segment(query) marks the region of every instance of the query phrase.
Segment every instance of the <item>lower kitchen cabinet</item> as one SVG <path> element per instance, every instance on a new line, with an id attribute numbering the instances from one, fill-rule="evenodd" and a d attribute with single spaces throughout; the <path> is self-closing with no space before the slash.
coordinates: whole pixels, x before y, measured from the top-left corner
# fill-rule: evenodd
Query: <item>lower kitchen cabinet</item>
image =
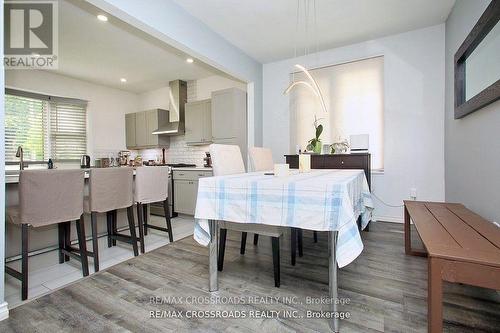
<path id="1" fill-rule="evenodd" d="M 190 215 L 194 215 L 195 211 L 197 194 L 198 185 L 198 181 L 182 180 L 175 180 L 174 183 L 174 191 L 175 195 L 174 208 L 175 212 Z"/>
<path id="2" fill-rule="evenodd" d="M 173 170 L 174 204 L 174 212 L 189 215 L 195 215 L 196 202 L 198 190 L 198 183 L 199 178 L 212 176 L 212 171 L 200 169 L 202 170 Z"/>

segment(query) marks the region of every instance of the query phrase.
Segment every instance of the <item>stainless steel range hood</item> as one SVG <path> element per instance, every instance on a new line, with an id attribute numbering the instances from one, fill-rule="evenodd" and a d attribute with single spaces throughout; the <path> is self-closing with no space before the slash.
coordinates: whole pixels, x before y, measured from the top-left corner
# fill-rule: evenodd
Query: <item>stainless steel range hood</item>
<path id="1" fill-rule="evenodd" d="M 183 135 L 185 132 L 185 104 L 187 101 L 187 85 L 186 81 L 177 80 L 169 82 L 170 93 L 169 91 L 169 118 L 159 124 L 159 128 L 151 133 L 155 135 L 167 135 L 171 136 L 178 135 Z"/>

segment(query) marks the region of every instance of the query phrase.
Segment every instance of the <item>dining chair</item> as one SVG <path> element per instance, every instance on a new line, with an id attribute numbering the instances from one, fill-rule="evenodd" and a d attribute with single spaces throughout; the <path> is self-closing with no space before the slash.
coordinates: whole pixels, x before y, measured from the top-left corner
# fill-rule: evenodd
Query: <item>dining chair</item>
<path id="1" fill-rule="evenodd" d="M 168 201 L 168 178 L 169 172 L 168 167 L 164 166 L 148 167 L 145 166 L 136 168 L 136 172 L 134 186 L 134 201 L 137 205 L 137 212 L 139 228 L 140 247 L 141 253 L 145 253 L 144 237 L 146 228 L 150 228 L 162 231 L 167 232 L 171 243 L 173 242 L 173 236 Z M 163 202 L 166 224 L 166 228 L 161 227 L 149 224 L 147 224 L 147 204 L 155 202 Z"/>
<path id="2" fill-rule="evenodd" d="M 272 171 L 274 168 L 274 163 L 271 149 L 267 148 L 259 147 L 253 147 L 249 149 L 249 154 L 250 166 L 251 170 L 255 172 L 260 171 Z M 302 229 L 298 228 L 290 228 L 291 246 L 291 262 L 294 266 L 296 262 L 296 250 L 298 245 L 299 258 L 303 256 L 303 235 Z M 256 246 L 258 243 L 258 239 L 259 235 L 255 233 L 253 242 Z M 317 233 L 318 232 L 314 231 L 314 239 L 317 243 Z"/>
<path id="3" fill-rule="evenodd" d="M 21 226 L 22 239 L 21 244 L 21 272 L 5 265 L 6 273 L 21 281 L 22 285 L 21 292 L 22 301 L 28 298 L 28 263 L 29 239 L 28 235 L 30 226 L 34 228 L 57 224 L 59 228 L 59 264 L 68 261 L 70 256 L 81 261 L 83 276 L 89 276 L 89 271 L 87 257 L 83 212 L 84 182 L 84 170 L 21 170 L 19 177 L 19 205 L 7 207 L 7 221 Z M 75 248 L 71 246 L 70 236 L 68 232 L 71 221 L 76 221 L 79 248 Z"/>
<path id="4" fill-rule="evenodd" d="M 275 288 L 280 286 L 280 244 L 279 240 L 283 233 L 281 227 L 258 224 L 239 223 L 226 221 L 218 221 L 220 232 L 218 266 L 218 270 L 222 271 L 223 267 L 227 229 L 242 232 L 240 253 L 244 255 L 245 251 L 246 238 L 247 232 L 271 237 L 273 260 Z M 220 176 L 245 173 L 245 168 L 240 149 L 237 145 L 232 145 L 212 144 L 209 149 L 212 162 L 213 172 L 214 176 Z"/>
<path id="5" fill-rule="evenodd" d="M 94 259 L 94 271 L 99 272 L 98 234 L 97 223 L 97 214 L 111 212 L 121 209 L 126 208 L 130 235 L 118 233 L 114 227 L 109 231 L 110 224 L 108 219 L 108 239 L 116 240 L 131 244 L 133 248 L 134 256 L 138 256 L 138 248 L 133 210 L 133 168 L 127 167 L 122 167 L 118 168 L 98 168 L 90 170 L 89 181 L 89 195 L 84 198 L 84 211 L 91 214 L 92 252 L 88 251 L 88 255 Z M 115 217 L 114 225 L 116 228 L 116 212 Z"/>

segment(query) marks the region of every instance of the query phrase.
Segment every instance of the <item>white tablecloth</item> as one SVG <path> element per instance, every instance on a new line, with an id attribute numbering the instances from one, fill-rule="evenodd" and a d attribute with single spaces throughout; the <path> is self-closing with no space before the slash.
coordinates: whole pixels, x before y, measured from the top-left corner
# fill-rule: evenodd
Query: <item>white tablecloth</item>
<path id="1" fill-rule="evenodd" d="M 358 217 L 362 216 L 362 228 L 366 227 L 371 217 L 373 202 L 363 170 L 343 170 L 315 169 L 305 173 L 294 171 L 287 177 L 277 177 L 258 172 L 216 177 L 200 178 L 199 183 L 195 219 L 194 239 L 205 247 L 211 239 L 207 220 L 221 220 L 242 223 L 254 223 L 298 228 L 321 231 L 339 231 L 337 246 L 337 261 L 340 268 L 353 261 L 364 250 L 356 222 Z"/>

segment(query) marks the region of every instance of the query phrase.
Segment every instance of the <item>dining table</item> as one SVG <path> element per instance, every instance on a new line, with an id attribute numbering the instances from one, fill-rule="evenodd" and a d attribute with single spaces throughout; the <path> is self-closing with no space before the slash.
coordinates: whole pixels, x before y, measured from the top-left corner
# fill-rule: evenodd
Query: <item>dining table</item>
<path id="1" fill-rule="evenodd" d="M 239 223 L 253 223 L 328 232 L 329 244 L 329 294 L 331 310 L 335 314 L 339 312 L 338 291 L 338 270 L 352 262 L 361 254 L 363 247 L 357 221 L 361 216 L 361 229 L 365 228 L 371 218 L 374 206 L 366 178 L 363 170 L 314 169 L 303 172 L 294 170 L 285 175 L 276 176 L 271 172 L 256 172 L 201 178 L 199 182 L 195 215 L 194 238 L 200 245 L 209 246 L 209 292 L 218 291 L 217 268 L 217 246 L 218 230 L 217 221 L 227 221 Z M 335 332 L 339 332 L 339 316 L 333 316 L 329 321 L 330 328 Z"/>

